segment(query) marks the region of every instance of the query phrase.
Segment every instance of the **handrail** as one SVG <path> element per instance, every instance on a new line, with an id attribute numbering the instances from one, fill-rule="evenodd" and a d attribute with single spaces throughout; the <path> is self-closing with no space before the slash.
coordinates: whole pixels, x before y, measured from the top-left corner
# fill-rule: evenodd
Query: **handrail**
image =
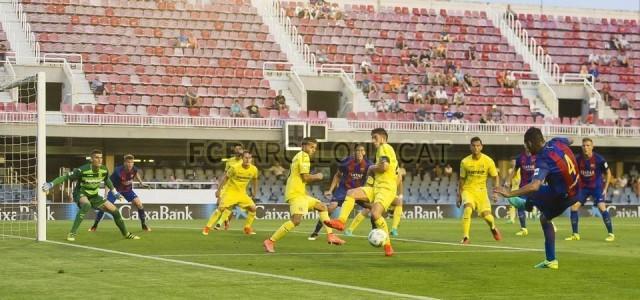
<path id="1" fill-rule="evenodd" d="M 252 0 L 253 4 L 262 14 L 266 16 L 264 22 L 272 26 L 277 26 L 284 31 L 285 36 L 275 38 L 284 38 L 280 43 L 280 45 L 287 45 L 285 51 L 290 58 L 296 55 L 301 55 L 305 69 L 304 71 L 316 72 L 316 59 L 315 55 L 309 46 L 304 43 L 304 39 L 298 32 L 297 28 L 286 14 L 286 12 L 278 0 Z M 298 65 L 294 66 L 299 69 L 298 71 L 303 71 Z"/>
<path id="2" fill-rule="evenodd" d="M 9 75 L 12 78 L 10 79 L 14 81 L 18 78 L 17 77 L 16 73 L 13 67 L 11 62 L 8 57 L 5 57 L 5 59 L 4 66 L 6 71 Z M 19 93 L 18 89 L 11 89 L 11 92 L 10 92 L 12 100 L 17 101 L 19 96 L 18 93 Z"/>
<path id="3" fill-rule="evenodd" d="M 355 69 L 354 65 L 350 64 L 322 64 L 320 67 L 320 74 L 322 75 L 334 73 L 339 73 L 339 71 L 342 71 L 346 73 L 353 81 L 355 78 Z"/>
<path id="4" fill-rule="evenodd" d="M 15 12 L 16 12 L 19 23 L 25 35 L 25 39 L 30 48 L 31 52 L 27 57 L 40 57 L 40 46 L 33 31 L 32 30 L 26 14 L 22 5 L 18 0 L 11 0 L 11 4 Z M 21 57 L 25 57 L 24 55 L 18 55 Z"/>
<path id="5" fill-rule="evenodd" d="M 435 122 L 371 121 L 346 120 L 347 128 L 343 119 L 336 123 L 331 119 L 324 121 L 312 121 L 316 123 L 328 123 L 329 129 L 341 131 L 367 131 L 380 127 L 390 131 L 413 132 L 438 132 L 456 134 L 480 133 L 489 135 L 522 134 L 531 126 L 539 127 L 547 135 L 591 136 L 628 137 L 640 138 L 640 127 L 627 127 L 580 125 L 544 124 L 495 124 L 463 123 L 457 124 L 444 122 L 440 123 Z M 197 127 L 218 128 L 248 128 L 260 130 L 277 129 L 283 126 L 285 119 L 256 118 L 230 118 L 208 117 L 125 115 L 79 114 L 69 113 L 63 113 L 63 123 L 52 122 L 51 125 L 60 125 L 69 124 L 93 126 L 98 125 L 149 127 L 172 127 L 193 128 Z M 35 123 L 37 119 L 37 112 L 1 112 L 0 117 L 0 122 L 9 123 Z"/>
<path id="6" fill-rule="evenodd" d="M 588 81 L 591 85 L 595 84 L 595 80 L 593 76 L 591 74 L 583 75 L 579 73 L 564 73 L 561 78 L 561 82 L 562 84 L 566 84 L 567 82 L 574 83 L 581 83 L 585 81 Z"/>
<path id="7" fill-rule="evenodd" d="M 289 88 L 293 94 L 294 91 L 299 95 L 294 95 L 294 99 L 295 97 L 299 103 L 301 110 L 306 111 L 307 109 L 307 97 L 308 97 L 306 88 L 305 87 L 303 82 L 295 70 L 292 70 L 289 74 L 290 82 L 292 82 L 295 88 L 296 89 Z"/>
<path id="8" fill-rule="evenodd" d="M 78 69 L 82 70 L 83 68 L 83 59 L 81 54 L 73 53 L 45 53 L 42 58 L 42 63 L 47 63 L 47 60 L 59 60 L 61 57 L 65 59 L 65 61 L 69 64 L 72 69 Z M 65 57 L 74 58 L 79 58 L 79 62 L 71 62 Z M 53 56 L 62 56 L 60 57 L 51 57 Z"/>
<path id="9" fill-rule="evenodd" d="M 529 64 L 532 70 L 544 76 L 539 76 L 540 78 L 549 76 L 545 79 L 554 83 L 559 83 L 561 75 L 559 64 L 553 62 L 552 57 L 545 51 L 543 47 L 537 44 L 535 38 L 531 37 L 520 21 L 516 19 L 514 15 L 510 13 L 505 13 L 489 7 L 489 13 L 494 23 L 514 46 L 520 49 L 520 53 L 523 57 L 524 61 Z"/>

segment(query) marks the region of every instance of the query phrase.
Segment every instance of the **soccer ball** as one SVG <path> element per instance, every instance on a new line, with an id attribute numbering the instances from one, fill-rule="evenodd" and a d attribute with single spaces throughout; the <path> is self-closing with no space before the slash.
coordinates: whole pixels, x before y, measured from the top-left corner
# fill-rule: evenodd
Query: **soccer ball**
<path id="1" fill-rule="evenodd" d="M 374 247 L 381 247 L 385 242 L 387 238 L 387 234 L 384 230 L 378 229 L 372 229 L 368 236 L 368 242 Z"/>

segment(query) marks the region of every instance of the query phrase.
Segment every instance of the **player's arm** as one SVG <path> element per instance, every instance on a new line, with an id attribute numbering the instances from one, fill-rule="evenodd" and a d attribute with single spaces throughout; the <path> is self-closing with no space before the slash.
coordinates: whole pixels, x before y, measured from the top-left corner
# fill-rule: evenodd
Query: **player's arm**
<path id="1" fill-rule="evenodd" d="M 136 173 L 135 178 L 142 187 L 148 188 L 151 187 L 147 184 L 146 184 L 143 182 L 141 177 L 139 173 Z"/>
<path id="2" fill-rule="evenodd" d="M 222 178 L 220 184 L 219 182 L 218 188 L 216 191 L 215 195 L 218 200 L 220 197 L 220 193 L 223 188 L 227 182 L 228 181 L 228 177 L 226 173 L 225 173 Z"/>
<path id="3" fill-rule="evenodd" d="M 384 156 L 382 157 L 381 157 L 379 162 L 373 165 L 369 168 L 370 171 L 374 173 L 383 173 L 388 170 L 389 166 L 390 166 L 388 157 Z"/>
<path id="4" fill-rule="evenodd" d="M 466 177 L 466 170 L 465 170 L 463 162 L 461 162 L 460 165 L 459 179 L 458 190 L 458 195 L 456 203 L 457 207 L 460 207 L 462 203 L 462 195 Z"/>
<path id="5" fill-rule="evenodd" d="M 608 166 L 607 161 L 603 162 L 603 166 L 605 169 L 605 183 L 603 191 L 603 195 L 606 195 L 609 187 L 612 180 L 612 174 L 610 169 Z"/>
<path id="6" fill-rule="evenodd" d="M 252 190 L 252 197 L 253 199 L 257 199 L 258 186 L 259 186 L 258 180 L 258 176 L 257 175 L 253 178 L 252 183 L 253 183 Z"/>
<path id="7" fill-rule="evenodd" d="M 76 168 L 72 171 L 64 175 L 60 176 L 56 178 L 52 181 L 50 182 L 46 182 L 43 184 L 42 189 L 44 192 L 48 192 L 53 187 L 69 180 L 76 180 L 80 178 L 81 176 L 81 170 Z"/>
<path id="8" fill-rule="evenodd" d="M 343 174 L 340 170 L 337 170 L 332 179 L 332 181 L 328 190 L 324 192 L 325 197 L 329 198 L 329 200 L 332 196 L 333 192 L 338 185 L 340 181 Z"/>
<path id="9" fill-rule="evenodd" d="M 306 174 L 301 174 L 301 176 L 302 180 L 306 183 L 310 183 L 323 180 L 323 175 L 322 173 L 318 173 L 314 174 L 304 173 Z"/>
<path id="10" fill-rule="evenodd" d="M 309 156 L 306 154 L 299 158 L 300 160 L 299 168 L 299 173 L 303 182 L 308 183 L 310 183 L 323 180 L 323 175 L 321 172 L 313 174 L 309 174 L 311 173 L 311 165 Z"/>
<path id="11" fill-rule="evenodd" d="M 402 175 L 398 175 L 397 178 L 397 195 L 400 200 L 404 199 L 403 198 L 403 188 L 404 186 L 403 181 L 403 177 Z"/>
<path id="12" fill-rule="evenodd" d="M 504 197 L 508 198 L 512 197 L 516 197 L 533 193 L 538 191 L 540 187 L 542 184 L 542 180 L 538 179 L 534 179 L 533 181 L 528 184 L 517 190 L 511 191 L 506 190 L 502 188 L 495 189 L 494 191 Z"/>
<path id="13" fill-rule="evenodd" d="M 496 187 L 500 187 L 500 180 L 498 172 L 494 162 L 491 159 L 489 167 L 488 174 L 493 180 L 493 186 Z M 494 191 L 493 195 L 492 196 L 494 203 L 498 201 L 498 198 L 499 194 Z"/>

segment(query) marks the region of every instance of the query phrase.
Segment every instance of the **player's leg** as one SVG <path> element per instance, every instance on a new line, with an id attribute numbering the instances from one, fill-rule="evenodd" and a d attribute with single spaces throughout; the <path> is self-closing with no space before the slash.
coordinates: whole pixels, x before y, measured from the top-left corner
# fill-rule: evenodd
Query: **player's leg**
<path id="1" fill-rule="evenodd" d="M 496 225 L 495 219 L 491 212 L 491 206 L 487 192 L 477 193 L 476 197 L 480 201 L 478 202 L 477 211 L 479 212 L 479 216 L 483 218 L 489 227 L 492 233 L 494 239 L 497 241 L 501 240 L 501 235 Z"/>
<path id="2" fill-rule="evenodd" d="M 467 191 L 463 191 L 461 196 L 462 198 L 463 205 L 462 222 L 463 238 L 460 242 L 464 244 L 468 244 L 470 240 L 470 234 L 471 218 L 472 214 L 476 207 L 476 202 L 475 198 L 473 194 Z"/>
<path id="3" fill-rule="evenodd" d="M 254 204 L 244 208 L 247 210 L 247 218 L 244 225 L 243 229 L 245 234 L 250 235 L 254 235 L 256 234 L 254 230 L 253 229 L 252 225 L 256 217 L 256 208 L 255 204 Z"/>
<path id="4" fill-rule="evenodd" d="M 312 233 L 308 238 L 308 240 L 316 240 L 318 235 L 320 231 L 324 225 L 322 221 L 318 220 L 315 227 L 313 232 Z M 327 207 L 328 211 L 329 216 L 330 215 L 335 211 L 338 206 L 338 201 L 331 201 Z"/>
<path id="5" fill-rule="evenodd" d="M 355 205 L 355 200 L 362 201 L 372 201 L 373 197 L 373 187 L 359 187 L 361 188 L 352 189 L 348 190 L 344 201 L 341 209 L 340 216 L 336 219 L 331 220 L 323 223 L 332 228 L 340 230 L 344 230 L 345 224 Z"/>
<path id="6" fill-rule="evenodd" d="M 558 263 L 555 254 L 555 232 L 551 220 L 547 219 L 544 214 L 540 214 L 540 221 L 542 228 L 545 240 L 545 254 L 546 260 L 542 262 L 535 266 L 535 268 L 545 268 L 558 269 Z"/>
<path id="7" fill-rule="evenodd" d="M 309 196 L 308 195 L 307 199 L 309 207 L 309 210 L 314 209 L 319 212 L 319 221 L 326 222 L 330 220 L 327 206 L 319 200 Z M 327 234 L 327 241 L 329 244 L 340 245 L 344 244 L 345 241 L 336 236 L 333 232 L 333 228 L 326 226 L 325 227 Z"/>
<path id="8" fill-rule="evenodd" d="M 297 226 L 299 225 L 303 217 L 308 211 L 308 207 L 306 201 L 302 196 L 297 198 L 291 199 L 289 201 L 291 218 L 287 221 L 282 224 L 271 236 L 271 237 L 264 241 L 263 244 L 265 251 L 271 253 L 275 252 L 275 242 L 281 239 Z"/>
<path id="9" fill-rule="evenodd" d="M 572 229 L 572 235 L 564 239 L 568 241 L 575 240 L 575 241 L 580 240 L 579 229 L 579 210 L 586 200 L 586 198 L 579 197 L 581 198 L 579 199 L 585 199 L 578 202 L 571 206 L 570 213 L 570 218 Z"/>
<path id="10" fill-rule="evenodd" d="M 151 231 L 150 227 L 146 225 L 146 216 L 143 205 L 141 200 L 138 196 L 134 194 L 135 195 L 133 199 L 130 201 L 135 205 L 136 209 L 137 207 L 138 217 L 141 223 L 142 230 L 147 231 Z M 127 199 L 131 196 L 126 195 L 125 197 L 129 202 L 129 199 Z"/>
<path id="11" fill-rule="evenodd" d="M 383 214 L 394 200 L 396 196 L 395 191 L 378 190 L 375 195 L 375 199 L 370 213 L 372 222 L 375 224 L 376 228 L 383 230 L 387 233 L 387 239 L 384 244 L 385 256 L 392 256 L 394 252 L 391 245 L 391 241 L 389 233 L 389 229 Z"/>
<path id="12" fill-rule="evenodd" d="M 528 230 L 526 226 L 526 212 L 523 208 L 519 208 L 518 210 L 517 208 L 517 213 L 521 229 L 520 231 L 516 233 L 516 235 L 521 236 L 527 236 L 528 234 Z"/>
<path id="13" fill-rule="evenodd" d="M 92 205 L 86 196 L 82 195 L 74 195 L 74 200 L 77 204 L 79 208 L 78 212 L 77 212 L 71 229 L 67 237 L 67 241 L 74 241 L 77 234 L 77 231 L 87 212 L 91 209 Z"/>
<path id="14" fill-rule="evenodd" d="M 224 211 L 224 208 L 218 206 L 212 213 L 209 218 L 205 226 L 202 231 L 203 236 L 204 235 L 208 235 L 213 225 L 220 217 Z"/>
<path id="15" fill-rule="evenodd" d="M 507 205 L 508 219 L 507 224 L 511 224 L 515 223 L 516 211 L 515 207 L 511 206 L 512 205 Z"/>
<path id="16" fill-rule="evenodd" d="M 93 205 L 99 207 L 100 209 L 110 213 L 113 217 L 115 223 L 118 228 L 123 236 L 128 239 L 140 239 L 140 237 L 134 235 L 128 231 L 125 224 L 120 212 L 115 205 L 109 202 L 103 201 L 100 196 L 101 203 L 98 201 L 93 201 Z"/>
<path id="17" fill-rule="evenodd" d="M 393 202 L 392 205 L 394 206 L 393 211 L 393 216 L 391 230 L 390 232 L 392 236 L 397 237 L 398 235 L 398 229 L 403 213 L 403 201 L 402 197 L 396 197 Z"/>
<path id="18" fill-rule="evenodd" d="M 90 232 L 94 232 L 96 231 L 100 221 L 103 219 L 104 215 L 104 211 L 100 210 L 97 210 L 96 215 L 96 217 L 93 225 L 89 229 Z M 111 191 L 110 190 L 107 194 L 107 201 L 112 202 L 110 203 L 115 203 L 116 199 Z"/>
<path id="19" fill-rule="evenodd" d="M 611 242 L 615 240 L 615 236 L 613 232 L 613 227 L 611 218 L 609 212 L 606 207 L 606 205 L 603 198 L 600 198 L 597 202 L 597 206 L 601 214 L 604 223 L 608 232 L 608 235 L 605 241 Z"/>
<path id="20" fill-rule="evenodd" d="M 364 220 L 368 217 L 369 217 L 370 211 L 368 208 L 365 208 L 361 210 L 351 222 L 348 228 L 345 232 L 345 236 L 351 236 L 356 229 L 361 223 Z"/>

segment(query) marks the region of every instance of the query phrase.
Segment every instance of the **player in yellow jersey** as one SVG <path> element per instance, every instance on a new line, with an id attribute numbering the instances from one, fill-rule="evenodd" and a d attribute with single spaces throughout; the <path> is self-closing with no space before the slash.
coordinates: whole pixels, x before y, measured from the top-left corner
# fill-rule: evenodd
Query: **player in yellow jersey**
<path id="1" fill-rule="evenodd" d="M 387 143 L 388 135 L 385 129 L 381 128 L 377 128 L 371 131 L 372 144 L 377 148 L 375 164 L 369 168 L 369 172 L 374 175 L 374 179 L 373 188 L 369 187 L 364 187 L 360 188 L 360 192 L 365 194 L 367 199 L 373 202 L 370 213 L 372 222 L 379 229 L 384 230 L 387 234 L 387 239 L 384 244 L 385 256 L 392 256 L 394 252 L 391 243 L 388 226 L 382 214 L 387 210 L 396 197 L 397 191 L 397 171 L 398 163 L 394 149 Z M 328 226 L 338 230 L 344 230 L 346 220 L 355 206 L 355 197 L 347 195 L 339 218 L 323 222 Z"/>
<path id="2" fill-rule="evenodd" d="M 503 180 L 503 186 L 506 188 L 510 188 L 511 190 L 515 190 L 519 189 L 520 175 L 520 170 L 515 168 L 516 162 L 515 159 L 511 161 L 511 166 L 508 170 L 506 177 Z M 515 223 L 516 211 L 515 207 L 511 206 L 512 205 L 507 205 L 507 215 L 508 217 L 507 224 L 511 224 Z"/>
<path id="3" fill-rule="evenodd" d="M 356 202 L 363 208 L 352 220 L 344 234 L 346 236 L 352 236 L 356 229 L 365 218 L 369 217 L 372 199 L 368 199 L 366 193 L 353 189 L 351 196 L 355 198 Z M 392 212 L 392 225 L 390 233 L 392 237 L 398 237 L 398 229 L 402 215 L 403 209 L 403 193 L 402 195 L 403 188 L 402 175 L 397 175 L 398 184 L 397 191 L 399 192 L 387 213 Z M 372 177 L 369 186 L 373 187 L 373 179 Z M 365 199 L 358 198 L 359 195 Z"/>
<path id="4" fill-rule="evenodd" d="M 256 197 L 256 193 L 258 189 L 258 169 L 252 163 L 252 153 L 245 151 L 242 157 L 242 164 L 232 164 L 227 171 L 223 180 L 220 185 L 224 190 L 221 196 L 221 201 L 216 210 L 211 216 L 208 222 L 201 233 L 208 236 L 212 226 L 219 218 L 223 218 L 225 212 L 229 211 L 236 205 L 248 211 L 248 215 L 244 227 L 244 233 L 248 235 L 256 234 L 252 228 L 252 224 L 256 216 L 256 206 L 252 199 Z M 247 187 L 250 181 L 253 183 L 252 191 L 253 197 L 247 196 Z"/>
<path id="5" fill-rule="evenodd" d="M 227 171 L 233 166 L 238 164 L 242 164 L 243 160 L 244 147 L 241 143 L 237 143 L 233 145 L 233 150 L 234 156 L 228 158 L 223 160 L 225 163 L 225 172 L 223 176 L 219 181 L 221 183 L 225 181 Z M 219 219 L 215 226 L 215 230 L 219 230 L 224 222 L 224 229 L 228 230 L 231 220 L 233 216 L 233 211 L 229 210 L 225 210 L 223 214 Z M 218 190 L 216 191 L 217 207 L 219 207 L 221 202 L 221 195 L 223 191 L 223 186 L 224 185 L 220 184 Z"/>
<path id="6" fill-rule="evenodd" d="M 308 195 L 306 191 L 306 184 L 323 180 L 323 173 L 310 174 L 311 163 L 310 158 L 316 152 L 317 142 L 314 138 L 307 137 L 302 139 L 302 151 L 298 152 L 294 157 L 291 164 L 285 190 L 285 199 L 289 204 L 290 208 L 291 220 L 286 222 L 268 239 L 263 242 L 265 251 L 271 253 L 275 252 L 275 243 L 300 224 L 303 217 L 308 211 L 313 210 L 319 211 L 319 217 L 321 221 L 328 221 L 329 217 L 327 207 L 319 200 Z M 329 244 L 343 245 L 344 241 L 338 238 L 331 229 L 327 227 L 327 236 Z"/>
<path id="7" fill-rule="evenodd" d="M 499 182 L 498 173 L 494 161 L 488 156 L 482 153 L 483 145 L 480 137 L 472 137 L 470 145 L 470 149 L 472 154 L 464 158 L 461 162 L 460 168 L 459 197 L 457 201 L 457 207 L 464 205 L 462 226 L 463 224 L 463 235 L 462 244 L 468 244 L 472 213 L 475 209 L 479 216 L 483 218 L 489 226 L 495 240 L 501 240 L 501 235 L 496 226 L 494 218 L 491 212 L 491 207 L 488 196 L 487 185 L 487 178 L 491 176 L 494 181 L 494 187 L 499 187 Z M 494 191 L 493 196 L 493 201 L 497 202 L 497 195 Z"/>

